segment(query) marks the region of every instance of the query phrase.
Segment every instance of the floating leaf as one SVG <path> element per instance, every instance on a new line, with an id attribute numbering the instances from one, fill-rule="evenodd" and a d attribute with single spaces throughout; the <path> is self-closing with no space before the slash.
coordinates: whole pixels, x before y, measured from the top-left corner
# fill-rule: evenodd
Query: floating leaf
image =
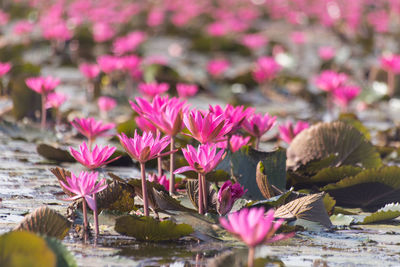
<path id="1" fill-rule="evenodd" d="M 56 267 L 56 256 L 47 245 L 45 240 L 33 233 L 22 231 L 16 231 L 4 234 L 0 236 L 0 266 L 15 267 L 27 266 L 34 267 Z"/>
<path id="2" fill-rule="evenodd" d="M 74 162 L 76 161 L 71 155 L 68 151 L 62 149 L 48 144 L 41 143 L 37 145 L 37 152 L 42 156 L 47 159 L 59 162 Z"/>
<path id="3" fill-rule="evenodd" d="M 323 197 L 323 202 L 326 210 L 328 214 L 332 214 L 333 211 L 336 204 L 336 200 L 329 195 L 330 194 L 325 194 L 324 199 Z"/>
<path id="4" fill-rule="evenodd" d="M 363 221 L 357 223 L 360 224 L 368 224 L 373 223 L 390 220 L 394 219 L 400 216 L 400 204 L 398 203 L 392 203 L 386 205 L 382 208 L 368 216 L 363 219 Z"/>
<path id="5" fill-rule="evenodd" d="M 365 139 L 363 135 L 359 131 L 349 124 L 340 121 L 331 123 L 319 123 L 303 131 L 294 138 L 287 151 L 287 165 L 288 169 L 295 171 L 301 167 L 314 160 L 321 160 L 333 155 L 337 156 L 330 165 L 337 167 L 347 165 L 361 166 L 365 168 L 372 168 L 381 166 L 381 159 L 379 154 L 371 143 Z"/>
<path id="6" fill-rule="evenodd" d="M 58 239 L 45 236 L 44 238 L 48 246 L 53 252 L 56 256 L 57 260 L 56 266 L 59 267 L 78 267 L 78 266 L 73 256 L 67 249 Z"/>
<path id="7" fill-rule="evenodd" d="M 330 216 L 330 219 L 333 225 L 338 226 L 349 226 L 355 219 L 355 218 L 349 215 L 339 214 L 335 215 Z"/>
<path id="8" fill-rule="evenodd" d="M 346 178 L 334 184 L 330 184 L 320 189 L 327 192 L 337 201 L 337 205 L 346 207 L 357 208 L 362 208 L 368 210 L 376 210 L 387 204 L 400 201 L 400 167 L 391 166 L 389 167 L 385 167 L 365 170 L 359 173 L 355 176 Z"/>
<path id="9" fill-rule="evenodd" d="M 190 225 L 186 224 L 177 224 L 169 220 L 159 221 L 150 217 L 139 217 L 131 215 L 118 217 L 115 226 L 115 230 L 119 233 L 125 235 L 133 237 L 140 241 L 160 241 L 175 240 L 188 235 L 192 233 L 193 229 Z"/>
<path id="10" fill-rule="evenodd" d="M 331 223 L 323 202 L 324 193 L 318 193 L 304 196 L 293 200 L 286 204 L 276 209 L 275 215 L 276 217 L 285 218 L 298 218 L 311 221 L 320 223 L 326 227 L 331 227 Z"/>
<path id="11" fill-rule="evenodd" d="M 371 140 L 371 136 L 369 131 L 362 123 L 357 117 L 355 114 L 351 113 L 343 113 L 339 115 L 339 121 L 342 121 L 351 125 L 355 128 L 361 133 L 363 134 L 365 138 L 369 141 Z"/>
<path id="12" fill-rule="evenodd" d="M 135 194 L 133 188 L 127 184 L 116 180 L 115 179 L 112 183 L 108 184 L 107 188 L 96 195 L 97 205 L 99 212 L 104 209 L 115 210 L 122 212 L 128 212 L 134 209 L 134 200 Z"/>
<path id="13" fill-rule="evenodd" d="M 291 190 L 271 198 L 264 200 L 252 202 L 249 204 L 247 205 L 253 207 L 253 206 L 257 207 L 259 206 L 263 206 L 267 209 L 268 209 L 280 206 L 286 203 L 289 196 L 293 193 L 292 188 Z"/>
<path id="14" fill-rule="evenodd" d="M 65 237 L 69 230 L 70 226 L 70 222 L 63 216 L 58 213 L 54 210 L 47 207 L 46 205 L 35 210 L 31 214 L 26 215 L 22 222 L 14 230 L 24 230 L 42 234 L 49 236 L 54 237 L 61 239 Z"/>
<path id="15" fill-rule="evenodd" d="M 55 168 L 51 168 L 50 170 L 57 178 L 61 187 L 65 194 L 66 194 L 71 197 L 71 196 L 75 195 L 72 192 L 65 188 L 64 187 L 60 182 L 62 181 L 64 184 L 68 184 L 67 181 L 66 177 L 71 177 L 71 172 L 68 171 L 68 170 L 61 168 L 57 167 Z"/>

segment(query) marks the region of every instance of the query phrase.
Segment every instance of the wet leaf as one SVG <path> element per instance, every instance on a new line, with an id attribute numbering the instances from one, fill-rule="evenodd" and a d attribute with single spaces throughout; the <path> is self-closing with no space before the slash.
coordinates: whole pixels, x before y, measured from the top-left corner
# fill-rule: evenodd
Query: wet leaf
<path id="1" fill-rule="evenodd" d="M 392 166 L 386 167 L 365 170 L 359 173 L 355 176 L 346 178 L 334 184 L 330 184 L 320 189 L 327 192 L 337 201 L 337 205 L 352 208 L 362 208 L 368 210 L 376 210 L 387 204 L 400 201 L 400 167 Z"/>
<path id="2" fill-rule="evenodd" d="M 338 226 L 349 226 L 355 219 L 355 218 L 349 215 L 339 214 L 335 215 L 330 216 L 330 219 L 333 225 Z"/>
<path id="3" fill-rule="evenodd" d="M 267 209 L 268 209 L 280 206 L 286 203 L 288 198 L 292 193 L 293 192 L 292 189 L 288 191 L 287 191 L 284 193 L 268 199 L 259 201 L 252 202 L 247 206 L 254 206 L 256 207 L 263 206 Z"/>
<path id="4" fill-rule="evenodd" d="M 330 194 L 325 194 L 324 199 L 323 197 L 323 202 L 326 210 L 328 214 L 332 214 L 333 211 L 336 204 L 336 200 L 329 195 Z"/>
<path id="5" fill-rule="evenodd" d="M 294 138 L 287 151 L 287 168 L 294 171 L 314 160 L 322 160 L 332 155 L 337 156 L 330 165 L 338 167 L 346 165 L 361 166 L 365 168 L 372 168 L 381 166 L 381 159 L 378 153 L 374 147 L 359 131 L 349 124 L 340 121 L 331 123 L 319 123 L 303 131 Z"/>
<path id="6" fill-rule="evenodd" d="M 185 236 L 189 235 L 193 232 L 193 228 L 187 224 L 177 224 L 169 220 L 159 221 L 150 217 L 139 217 L 131 215 L 118 217 L 115 225 L 115 229 L 119 234 L 130 236 L 135 238 L 140 241 L 160 241 L 175 240 Z"/>
<path id="7" fill-rule="evenodd" d="M 66 184 L 67 184 L 67 180 L 66 177 L 71 177 L 71 172 L 68 171 L 68 170 L 61 168 L 57 167 L 55 168 L 50 168 L 50 170 L 57 178 L 62 189 L 64 193 L 71 197 L 71 196 L 75 195 L 72 192 L 65 188 L 64 188 L 60 182 L 61 181 Z"/>
<path id="8" fill-rule="evenodd" d="M 177 200 L 169 195 L 169 193 L 164 190 L 157 190 L 154 186 L 153 188 L 153 195 L 156 202 L 158 206 L 161 210 L 172 211 L 176 211 L 197 212 L 196 210 L 191 209 L 187 208 L 184 206 Z"/>
<path id="9" fill-rule="evenodd" d="M 400 216 L 400 204 L 398 203 L 392 203 L 386 205 L 382 208 L 368 216 L 363 219 L 363 221 L 357 223 L 360 224 L 367 224 L 385 221 L 391 220 L 396 218 Z"/>
<path id="10" fill-rule="evenodd" d="M 78 266 L 73 256 L 67 249 L 58 239 L 45 236 L 44 238 L 48 246 L 53 252 L 56 256 L 57 260 L 56 266 L 59 267 L 78 267 Z"/>
<path id="11" fill-rule="evenodd" d="M 198 180 L 192 179 L 187 179 L 186 186 L 187 194 L 191 202 L 196 209 L 198 209 Z M 216 192 L 211 184 L 207 182 L 208 188 L 208 202 L 207 200 L 208 205 L 207 212 L 212 212 L 210 211 L 216 212 L 217 208 L 217 192 Z"/>
<path id="12" fill-rule="evenodd" d="M 42 156 L 47 159 L 59 162 L 74 162 L 76 161 L 67 150 L 62 149 L 48 144 L 41 143 L 37 145 L 37 152 Z"/>
<path id="13" fill-rule="evenodd" d="M 324 193 L 317 193 L 319 194 L 314 194 L 303 196 L 293 200 L 282 206 L 276 209 L 275 216 L 282 218 L 298 218 L 311 221 L 320 223 L 326 227 L 331 227 L 331 223 L 323 202 Z"/>
<path id="14" fill-rule="evenodd" d="M 35 210 L 31 213 L 25 216 L 24 220 L 13 230 L 24 230 L 42 234 L 45 235 L 62 239 L 65 237 L 69 230 L 70 226 L 70 222 L 63 216 L 54 210 L 47 207 L 46 205 Z"/>
<path id="15" fill-rule="evenodd" d="M 134 209 L 134 196 L 135 198 L 134 190 L 132 187 L 125 183 L 115 180 L 109 184 L 106 189 L 100 192 L 96 195 L 97 205 L 99 212 L 104 209 L 112 210 L 122 212 L 128 212 Z"/>
<path id="16" fill-rule="evenodd" d="M 369 131 L 362 123 L 357 117 L 355 114 L 351 113 L 343 113 L 339 115 L 339 121 L 342 121 L 351 125 L 355 128 L 361 133 L 363 134 L 365 138 L 369 141 L 371 140 L 371 136 Z"/>
<path id="17" fill-rule="evenodd" d="M 0 236 L 0 266 L 15 267 L 27 266 L 34 267 L 56 267 L 56 256 L 53 252 L 47 245 L 45 240 L 38 236 L 32 233 L 24 231 L 16 231 L 4 234 Z"/>

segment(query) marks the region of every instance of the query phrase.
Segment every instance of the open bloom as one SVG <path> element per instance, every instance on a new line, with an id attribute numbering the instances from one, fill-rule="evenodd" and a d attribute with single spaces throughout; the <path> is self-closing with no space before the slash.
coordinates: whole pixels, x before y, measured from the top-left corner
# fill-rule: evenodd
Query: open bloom
<path id="1" fill-rule="evenodd" d="M 337 88 L 333 93 L 334 102 L 338 105 L 343 108 L 347 108 L 347 107 L 351 101 L 359 95 L 361 91 L 361 88 L 357 86 L 344 86 Z"/>
<path id="2" fill-rule="evenodd" d="M 177 94 L 178 92 L 179 97 L 184 98 L 190 97 L 195 95 L 196 94 L 198 90 L 198 86 L 195 84 L 188 84 L 178 83 L 176 86 Z"/>
<path id="3" fill-rule="evenodd" d="M 334 47 L 330 46 L 323 46 L 318 49 L 318 54 L 321 59 L 326 60 L 326 61 L 331 59 L 335 56 L 335 52 L 336 52 Z"/>
<path id="4" fill-rule="evenodd" d="M 45 94 L 45 95 L 52 91 L 59 85 L 60 81 L 59 79 L 49 76 L 47 77 L 37 77 L 27 78 L 25 81 L 27 86 L 34 91 L 40 94 Z"/>
<path id="5" fill-rule="evenodd" d="M 245 137 L 238 135 L 232 135 L 230 139 L 230 145 L 229 147 L 230 149 L 233 153 L 237 151 L 242 147 L 248 144 L 250 140 L 250 136 Z M 229 141 L 223 141 L 225 142 L 221 142 L 217 143 L 218 147 L 221 148 L 228 149 L 227 142 Z"/>
<path id="6" fill-rule="evenodd" d="M 380 59 L 381 67 L 385 70 L 389 72 L 398 73 L 400 73 L 400 55 L 396 54 L 390 54 L 386 55 L 383 55 Z"/>
<path id="7" fill-rule="evenodd" d="M 76 160 L 89 169 L 95 169 L 105 165 L 118 159 L 119 157 L 113 158 L 115 159 L 108 160 L 112 155 L 116 149 L 115 147 L 104 146 L 104 147 L 96 145 L 92 151 L 88 147 L 84 141 L 79 147 L 79 151 L 75 150 L 70 146 L 70 153 Z"/>
<path id="8" fill-rule="evenodd" d="M 79 65 L 79 69 L 80 71 L 86 78 L 90 80 L 95 78 L 96 77 L 97 77 L 100 72 L 100 67 L 96 64 L 83 63 Z"/>
<path id="9" fill-rule="evenodd" d="M 224 150 L 222 149 L 217 153 L 217 144 L 204 144 L 198 146 L 197 151 L 192 145 L 187 145 L 187 149 L 183 148 L 182 149 L 183 154 L 189 165 L 190 166 L 185 166 L 178 169 L 173 173 L 180 173 L 188 171 L 194 171 L 198 173 L 205 174 L 211 172 L 220 162 L 223 158 Z"/>
<path id="10" fill-rule="evenodd" d="M 230 132 L 227 134 L 232 134 L 240 129 L 245 118 L 253 114 L 254 112 L 254 108 L 244 108 L 244 106 L 237 106 L 235 107 L 229 104 L 228 103 L 224 110 L 218 105 L 214 106 L 214 107 L 210 105 L 209 108 L 210 112 L 211 112 L 217 116 L 222 115 L 225 119 L 227 122 L 232 124 L 232 128 Z"/>
<path id="11" fill-rule="evenodd" d="M 96 204 L 93 195 L 104 190 L 107 186 L 106 181 L 107 180 L 103 179 L 99 182 L 97 182 L 98 176 L 98 172 L 88 172 L 82 171 L 77 178 L 72 172 L 70 177 L 66 177 L 67 183 L 60 181 L 61 186 L 76 195 L 65 200 L 75 200 L 80 198 L 84 198 L 92 210 L 96 210 Z"/>
<path id="12" fill-rule="evenodd" d="M 21 20 L 16 23 L 15 24 L 13 28 L 13 33 L 17 35 L 22 35 L 27 34 L 32 32 L 34 28 L 34 24 L 30 22 L 27 20 Z"/>
<path id="13" fill-rule="evenodd" d="M 53 92 L 55 93 L 50 93 L 46 98 L 46 108 L 58 108 L 67 100 L 67 96 L 65 94 L 57 92 Z"/>
<path id="14" fill-rule="evenodd" d="M 230 65 L 229 61 L 228 61 L 224 59 L 216 59 L 208 62 L 207 66 L 207 70 L 212 76 L 217 77 L 221 75 L 228 69 Z"/>
<path id="15" fill-rule="evenodd" d="M 114 109 L 117 104 L 116 100 L 110 97 L 104 96 L 100 96 L 102 97 L 99 97 L 97 102 L 98 106 L 101 111 L 109 111 L 113 109 Z"/>
<path id="16" fill-rule="evenodd" d="M 144 32 L 140 31 L 133 31 L 125 36 L 117 38 L 113 43 L 113 52 L 116 54 L 121 55 L 131 51 L 134 51 L 140 44 L 146 40 L 147 36 L 148 35 Z"/>
<path id="17" fill-rule="evenodd" d="M 217 209 L 218 213 L 222 216 L 228 213 L 232 208 L 236 200 L 240 198 L 244 195 L 245 192 L 243 187 L 238 183 L 232 184 L 231 180 L 227 180 L 222 186 L 218 192 L 218 200 Z"/>
<path id="18" fill-rule="evenodd" d="M 309 126 L 308 122 L 302 121 L 298 121 L 293 128 L 293 124 L 291 121 L 287 121 L 285 124 L 278 126 L 278 127 L 280 134 L 280 139 L 281 139 L 287 143 L 290 144 L 294 137 L 300 133 L 300 132 L 309 127 Z"/>
<path id="19" fill-rule="evenodd" d="M 276 74 L 281 70 L 281 66 L 277 63 L 273 57 L 262 57 L 257 60 L 256 65 L 256 66 L 253 72 L 253 76 L 254 80 L 260 83 L 271 80 L 271 79 L 275 78 Z"/>
<path id="20" fill-rule="evenodd" d="M 11 68 L 11 63 L 7 62 L 0 62 L 0 77 L 4 76 Z"/>
<path id="21" fill-rule="evenodd" d="M 246 46 L 250 49 L 255 49 L 253 50 L 260 48 L 264 46 L 268 43 L 268 38 L 265 36 L 261 34 L 257 34 L 247 34 L 242 37 L 240 41 L 242 44 Z"/>
<path id="22" fill-rule="evenodd" d="M 144 163 L 154 158 L 158 157 L 161 152 L 169 145 L 170 141 L 170 137 L 166 136 L 160 139 L 160 134 L 158 133 L 154 139 L 152 132 L 144 132 L 142 136 L 139 135 L 135 129 L 134 138 L 129 138 L 123 133 L 120 135 L 118 135 L 121 144 L 129 155 L 134 159 L 140 162 L 140 163 Z"/>
<path id="23" fill-rule="evenodd" d="M 284 221 L 282 218 L 274 223 L 274 210 L 270 209 L 265 216 L 264 214 L 264 208 L 243 209 L 238 212 L 229 214 L 227 219 L 222 217 L 219 219 L 222 226 L 228 231 L 243 241 L 248 246 L 253 248 L 259 244 L 270 243 L 286 239 L 291 237 L 296 233 L 284 234 L 275 234 Z"/>
<path id="24" fill-rule="evenodd" d="M 115 123 L 107 123 L 105 124 L 101 121 L 97 121 L 93 118 L 75 118 L 71 123 L 79 132 L 90 140 L 92 140 L 98 137 L 99 136 L 106 136 L 107 134 L 106 132 L 115 127 Z"/>
<path id="25" fill-rule="evenodd" d="M 155 174 L 151 174 L 153 175 L 148 175 L 148 180 L 151 182 L 156 182 L 160 184 L 168 191 L 169 189 L 169 180 L 165 177 L 167 176 L 163 175 L 160 177 Z"/>
<path id="26" fill-rule="evenodd" d="M 135 120 L 136 124 L 142 132 L 150 132 L 154 135 L 156 135 L 157 129 L 150 121 L 141 115 L 140 115 L 135 118 Z"/>
<path id="27" fill-rule="evenodd" d="M 157 95 L 162 94 L 169 90 L 169 85 L 166 83 L 160 83 L 155 82 L 151 83 L 139 83 L 138 88 L 141 93 L 151 99 L 155 97 Z"/>
<path id="28" fill-rule="evenodd" d="M 272 117 L 267 113 L 263 115 L 259 113 L 258 114 L 254 114 L 251 116 L 245 119 L 242 125 L 243 129 L 253 136 L 259 138 L 263 135 L 275 125 L 276 120 L 276 116 Z"/>
<path id="29" fill-rule="evenodd" d="M 338 73 L 334 71 L 330 70 L 326 70 L 321 73 L 317 78 L 316 76 L 315 82 L 316 86 L 320 89 L 327 92 L 331 92 L 338 88 L 338 87 L 342 86 L 347 82 L 348 78 L 347 74 L 342 73 Z"/>
<path id="30" fill-rule="evenodd" d="M 224 119 L 223 115 L 216 116 L 211 112 L 206 112 L 204 116 L 201 111 L 193 110 L 185 114 L 183 119 L 184 123 L 190 132 L 191 136 L 203 144 L 211 142 L 217 142 L 222 140 L 225 135 L 231 131 L 233 125 Z"/>

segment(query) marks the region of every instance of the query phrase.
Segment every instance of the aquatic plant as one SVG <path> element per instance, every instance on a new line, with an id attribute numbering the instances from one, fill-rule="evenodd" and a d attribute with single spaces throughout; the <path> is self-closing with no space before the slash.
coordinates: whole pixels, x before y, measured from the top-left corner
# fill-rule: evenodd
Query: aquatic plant
<path id="1" fill-rule="evenodd" d="M 97 137 L 104 136 L 108 136 L 107 132 L 115 127 L 115 123 L 104 123 L 101 121 L 97 121 L 93 118 L 91 117 L 89 118 L 75 118 L 71 123 L 81 134 L 88 138 L 88 145 L 90 150 L 91 148 L 93 143 Z"/>
<path id="2" fill-rule="evenodd" d="M 292 121 L 287 121 L 283 124 L 278 126 L 279 132 L 279 138 L 285 142 L 289 144 L 290 144 L 294 137 L 298 134 L 305 129 L 309 127 L 309 123 L 304 121 L 297 121 L 295 125 Z"/>
<path id="3" fill-rule="evenodd" d="M 245 119 L 242 124 L 243 129 L 250 134 L 255 137 L 256 137 L 255 148 L 258 149 L 261 137 L 275 125 L 276 120 L 276 116 L 272 117 L 267 113 L 263 115 L 260 113 L 256 113 L 258 114 L 253 114 Z"/>
<path id="4" fill-rule="evenodd" d="M 217 212 L 222 216 L 226 215 L 232 208 L 236 200 L 237 200 L 243 196 L 245 192 L 244 188 L 238 183 L 232 184 L 233 183 L 229 180 L 228 180 L 222 185 L 218 192 L 218 197 Z"/>

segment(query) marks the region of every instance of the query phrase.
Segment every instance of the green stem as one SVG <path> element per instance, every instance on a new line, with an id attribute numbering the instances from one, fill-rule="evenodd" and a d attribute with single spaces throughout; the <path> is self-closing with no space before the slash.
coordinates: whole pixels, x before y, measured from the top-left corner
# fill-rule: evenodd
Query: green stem
<path id="1" fill-rule="evenodd" d="M 170 195 L 173 195 L 175 192 L 175 176 L 174 172 L 175 168 L 175 153 L 171 153 L 170 156 L 170 174 L 169 187 L 169 191 Z M 172 135 L 171 138 L 170 147 L 170 151 L 173 151 L 175 148 L 175 139 Z"/>
<path id="2" fill-rule="evenodd" d="M 148 202 L 147 187 L 145 173 L 145 165 L 144 163 L 140 163 L 141 171 L 142 189 L 142 196 L 144 208 L 144 212 L 145 216 L 149 216 Z"/>
<path id="3" fill-rule="evenodd" d="M 255 144 L 255 149 L 258 150 L 259 149 L 259 145 L 261 137 L 256 137 Z"/>

